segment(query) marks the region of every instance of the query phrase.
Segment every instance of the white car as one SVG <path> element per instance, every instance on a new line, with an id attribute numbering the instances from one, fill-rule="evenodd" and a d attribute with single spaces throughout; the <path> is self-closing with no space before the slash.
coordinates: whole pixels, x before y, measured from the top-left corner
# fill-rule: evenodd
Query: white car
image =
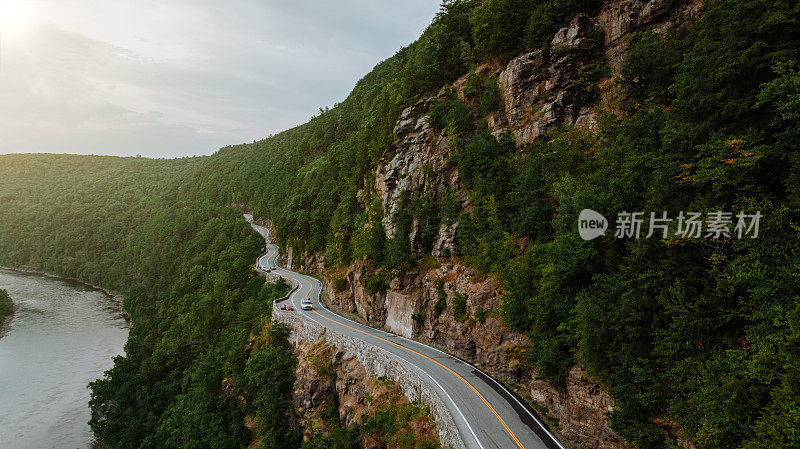
<path id="1" fill-rule="evenodd" d="M 274 265 L 273 264 L 270 268 L 273 270 L 274 270 L 278 268 Z"/>
<path id="2" fill-rule="evenodd" d="M 311 300 L 307 297 L 302 300 L 301 301 L 301 308 L 304 310 L 312 310 L 312 304 Z"/>

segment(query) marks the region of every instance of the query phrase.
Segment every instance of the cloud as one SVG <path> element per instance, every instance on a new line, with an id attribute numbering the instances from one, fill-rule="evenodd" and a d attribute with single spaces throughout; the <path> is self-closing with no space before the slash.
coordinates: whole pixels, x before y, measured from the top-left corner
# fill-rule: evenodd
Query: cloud
<path id="1" fill-rule="evenodd" d="M 207 1 L 106 1 L 82 0 L 74 2 L 38 1 L 39 24 L 11 40 L 3 38 L 0 65 L 0 152 L 59 152 L 170 157 L 211 153 L 223 145 L 256 140 L 304 122 L 320 107 L 343 100 L 359 78 L 378 62 L 417 38 L 438 8 L 435 2 L 417 0 L 406 2 L 370 1 L 295 1 L 291 2 L 240 0 L 223 3 Z"/>

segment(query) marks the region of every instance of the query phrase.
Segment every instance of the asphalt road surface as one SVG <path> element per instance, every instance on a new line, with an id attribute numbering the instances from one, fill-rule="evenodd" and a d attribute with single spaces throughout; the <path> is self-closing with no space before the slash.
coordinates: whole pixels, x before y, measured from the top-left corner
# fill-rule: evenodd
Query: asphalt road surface
<path id="1" fill-rule="evenodd" d="M 327 309 L 319 301 L 322 285 L 317 279 L 278 266 L 278 246 L 269 243 L 269 232 L 266 228 L 252 223 L 252 216 L 244 215 L 252 227 L 264 237 L 267 243 L 267 252 L 258 259 L 258 266 L 277 266 L 273 272 L 301 285 L 289 299 L 294 307 L 296 313 L 323 326 L 364 341 L 390 354 L 420 373 L 421 377 L 429 382 L 433 391 L 439 393 L 443 402 L 450 410 L 460 434 L 468 449 L 565 449 L 533 410 L 518 396 L 507 389 L 500 383 L 468 363 L 430 346 L 349 320 Z M 313 309 L 309 311 L 300 310 L 300 301 L 308 296 L 313 304 Z"/>

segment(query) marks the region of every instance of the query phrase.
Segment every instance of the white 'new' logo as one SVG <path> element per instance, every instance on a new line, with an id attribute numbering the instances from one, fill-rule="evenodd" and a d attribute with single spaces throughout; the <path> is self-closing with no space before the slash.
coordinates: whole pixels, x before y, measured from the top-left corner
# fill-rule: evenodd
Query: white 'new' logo
<path id="1" fill-rule="evenodd" d="M 588 241 L 600 236 L 604 234 L 608 227 L 608 222 L 603 215 L 591 209 L 585 209 L 580 212 L 578 220 L 578 230 L 581 238 Z"/>

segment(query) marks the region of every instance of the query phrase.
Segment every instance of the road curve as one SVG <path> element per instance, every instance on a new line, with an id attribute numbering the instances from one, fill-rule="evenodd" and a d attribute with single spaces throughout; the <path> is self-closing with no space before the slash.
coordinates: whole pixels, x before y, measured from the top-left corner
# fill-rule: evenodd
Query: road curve
<path id="1" fill-rule="evenodd" d="M 439 350 L 415 341 L 357 323 L 332 312 L 319 302 L 322 284 L 315 278 L 278 267 L 273 272 L 300 285 L 289 299 L 298 314 L 325 327 L 358 339 L 377 347 L 395 357 L 419 373 L 423 379 L 428 380 L 432 390 L 437 392 L 450 411 L 466 447 L 470 449 L 565 449 L 538 416 L 519 396 L 511 392 L 500 383 L 466 362 Z M 264 227 L 254 224 L 251 215 L 244 215 L 252 227 L 264 237 L 267 243 L 267 252 L 258 259 L 258 266 L 278 266 L 278 246 L 269 243 L 269 231 Z M 308 296 L 313 302 L 313 311 L 300 310 L 300 301 Z"/>

